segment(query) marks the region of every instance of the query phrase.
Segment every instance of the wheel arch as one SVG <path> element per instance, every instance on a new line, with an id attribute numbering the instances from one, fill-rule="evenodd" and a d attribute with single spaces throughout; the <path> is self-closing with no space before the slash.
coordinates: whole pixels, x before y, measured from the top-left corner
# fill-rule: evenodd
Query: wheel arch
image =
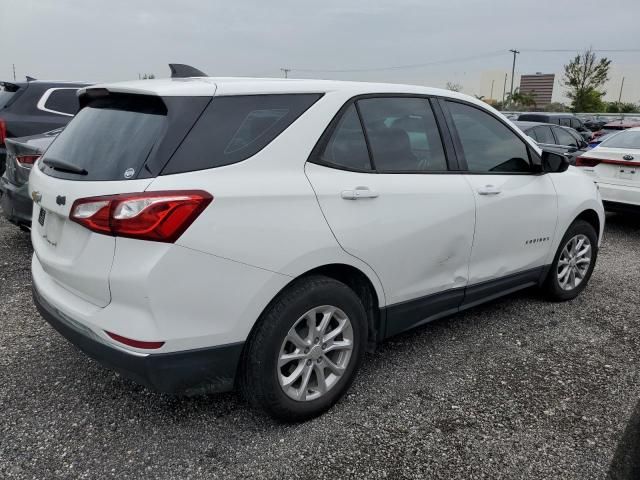
<path id="1" fill-rule="evenodd" d="M 600 239 L 601 233 L 601 223 L 600 218 L 598 214 L 595 210 L 589 208 L 582 211 L 573 221 L 581 220 L 585 221 L 594 227 L 598 240 Z"/>

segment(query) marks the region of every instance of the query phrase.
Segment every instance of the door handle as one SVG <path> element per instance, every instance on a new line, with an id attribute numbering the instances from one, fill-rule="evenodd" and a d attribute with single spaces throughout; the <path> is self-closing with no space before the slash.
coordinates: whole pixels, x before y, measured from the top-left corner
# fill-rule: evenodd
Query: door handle
<path id="1" fill-rule="evenodd" d="M 497 187 L 493 185 L 486 185 L 478 189 L 478 193 L 481 195 L 497 195 L 501 193 L 501 190 Z"/>
<path id="2" fill-rule="evenodd" d="M 354 200 L 366 198 L 378 198 L 378 193 L 374 191 L 369 189 L 369 187 L 363 186 L 358 186 L 353 189 L 341 191 L 341 198 L 349 200 Z"/>

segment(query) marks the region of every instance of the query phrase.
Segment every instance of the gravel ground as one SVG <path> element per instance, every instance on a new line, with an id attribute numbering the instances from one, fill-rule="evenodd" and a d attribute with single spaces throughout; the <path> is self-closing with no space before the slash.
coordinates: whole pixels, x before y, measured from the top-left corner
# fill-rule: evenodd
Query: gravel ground
<path id="1" fill-rule="evenodd" d="M 152 393 L 104 369 L 75 350 L 40 318 L 31 302 L 29 272 L 31 249 L 28 236 L 0 219 L 0 478 L 431 478 L 551 478 L 574 479 L 606 478 L 613 458 L 631 458 L 627 449 L 638 436 L 629 425 L 640 394 L 640 220 L 611 216 L 594 277 L 580 298 L 565 304 L 547 304 L 535 290 L 522 292 L 389 340 L 374 354 L 369 355 L 348 396 L 324 416 L 301 425 L 279 425 L 251 412 L 235 393 L 185 399 Z"/>

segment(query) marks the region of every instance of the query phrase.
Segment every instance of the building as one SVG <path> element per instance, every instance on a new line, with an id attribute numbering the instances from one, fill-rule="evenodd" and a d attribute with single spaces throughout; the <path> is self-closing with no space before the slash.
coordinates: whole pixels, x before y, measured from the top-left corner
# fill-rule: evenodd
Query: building
<path id="1" fill-rule="evenodd" d="M 520 93 L 531 93 L 535 98 L 537 108 L 541 108 L 551 103 L 555 78 L 555 74 L 543 74 L 539 72 L 532 75 L 522 75 L 520 79 L 520 85 L 519 89 Z"/>

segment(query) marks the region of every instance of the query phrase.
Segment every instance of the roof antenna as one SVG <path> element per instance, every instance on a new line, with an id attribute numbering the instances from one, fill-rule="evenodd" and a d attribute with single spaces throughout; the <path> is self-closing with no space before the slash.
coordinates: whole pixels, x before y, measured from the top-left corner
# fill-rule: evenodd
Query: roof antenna
<path id="1" fill-rule="evenodd" d="M 33 77 L 27 75 L 26 77 L 25 75 L 27 82 L 29 82 L 36 81 L 37 79 Z"/>
<path id="2" fill-rule="evenodd" d="M 204 72 L 189 65 L 183 64 L 168 64 L 171 71 L 171 78 L 178 78 L 201 77 L 209 77 Z"/>

